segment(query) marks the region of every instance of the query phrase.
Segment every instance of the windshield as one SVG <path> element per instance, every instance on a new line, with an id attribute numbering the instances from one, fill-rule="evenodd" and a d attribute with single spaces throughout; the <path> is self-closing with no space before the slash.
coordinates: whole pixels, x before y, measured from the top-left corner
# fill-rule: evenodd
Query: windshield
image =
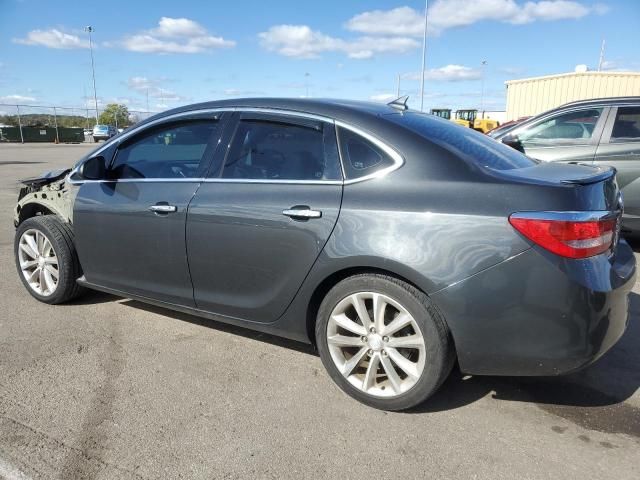
<path id="1" fill-rule="evenodd" d="M 467 110 L 465 111 L 460 111 L 456 112 L 456 115 L 457 119 L 465 120 L 470 121 L 474 120 L 476 112 Z"/>
<path id="2" fill-rule="evenodd" d="M 469 128 L 463 128 L 429 115 L 415 112 L 406 112 L 406 113 L 392 115 L 394 121 L 434 143 L 457 154 L 466 161 L 482 167 L 494 170 L 507 170 L 535 166 L 538 162 L 505 145 Z"/>

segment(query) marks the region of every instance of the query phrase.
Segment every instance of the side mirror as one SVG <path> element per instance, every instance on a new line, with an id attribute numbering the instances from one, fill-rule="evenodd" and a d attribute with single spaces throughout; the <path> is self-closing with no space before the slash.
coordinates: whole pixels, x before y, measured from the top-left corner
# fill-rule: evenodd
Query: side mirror
<path id="1" fill-rule="evenodd" d="M 107 169 L 106 168 L 106 159 L 102 156 L 95 156 L 97 157 L 92 157 L 85 161 L 79 168 L 78 172 L 82 179 L 89 180 L 101 180 L 106 178 Z"/>
<path id="2" fill-rule="evenodd" d="M 509 134 L 504 137 L 501 140 L 502 143 L 522 153 L 525 153 L 524 148 L 521 141 L 519 139 L 517 135 L 511 134 Z"/>

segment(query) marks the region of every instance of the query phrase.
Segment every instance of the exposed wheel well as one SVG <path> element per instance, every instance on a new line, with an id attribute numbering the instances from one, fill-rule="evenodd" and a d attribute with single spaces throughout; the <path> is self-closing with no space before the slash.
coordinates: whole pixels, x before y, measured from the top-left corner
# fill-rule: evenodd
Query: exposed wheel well
<path id="1" fill-rule="evenodd" d="M 409 280 L 388 270 L 370 267 L 352 267 L 334 273 L 323 280 L 316 288 L 312 295 L 307 309 L 306 322 L 307 335 L 312 345 L 316 347 L 315 334 L 315 326 L 320 305 L 328 292 L 338 283 L 348 277 L 359 274 L 380 274 L 390 276 L 407 283 L 411 285 L 415 288 L 422 291 L 419 287 Z"/>
<path id="2" fill-rule="evenodd" d="M 29 218 L 39 215 L 50 215 L 55 213 L 48 208 L 41 204 L 37 203 L 27 203 L 19 209 L 18 213 L 19 217 L 18 221 L 18 225 L 20 224 Z"/>

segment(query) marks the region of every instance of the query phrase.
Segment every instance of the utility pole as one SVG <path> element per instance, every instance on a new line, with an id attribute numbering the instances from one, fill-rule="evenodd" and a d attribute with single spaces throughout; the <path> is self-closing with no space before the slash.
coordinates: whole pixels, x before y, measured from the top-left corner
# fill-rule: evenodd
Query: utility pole
<path id="1" fill-rule="evenodd" d="M 481 73 L 481 106 L 480 110 L 482 114 L 482 118 L 484 118 L 484 90 L 485 76 L 486 66 L 488 62 L 484 59 L 481 63 L 482 72 Z"/>
<path id="2" fill-rule="evenodd" d="M 92 35 L 91 35 L 94 30 L 92 26 L 86 26 L 84 30 L 86 32 L 89 34 L 91 60 L 92 74 L 94 95 L 95 111 L 96 125 L 99 122 L 98 117 L 98 111 L 97 96 L 95 74 L 94 57 L 93 53 L 92 42 Z"/>
<path id="3" fill-rule="evenodd" d="M 424 111 L 424 89 L 425 75 L 426 53 L 427 32 L 428 22 L 428 0 L 425 0 L 424 28 L 423 37 L 422 61 L 421 76 L 420 102 L 420 111 Z"/>
<path id="4" fill-rule="evenodd" d="M 605 46 L 605 39 L 602 40 L 602 41 L 600 54 L 598 66 L 598 71 L 600 71 L 602 70 L 602 66 L 604 62 Z"/>
<path id="5" fill-rule="evenodd" d="M 87 101 L 86 91 L 86 87 L 84 83 L 83 84 L 83 99 L 86 111 L 86 128 L 88 131 L 89 127 L 89 111 Z"/>

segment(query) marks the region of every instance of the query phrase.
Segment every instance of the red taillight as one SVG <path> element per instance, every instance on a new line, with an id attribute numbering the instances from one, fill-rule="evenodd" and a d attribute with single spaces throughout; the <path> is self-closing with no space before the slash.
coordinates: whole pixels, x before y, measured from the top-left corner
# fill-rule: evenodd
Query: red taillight
<path id="1" fill-rule="evenodd" d="M 523 213 L 511 215 L 509 219 L 510 224 L 526 237 L 540 246 L 560 256 L 577 259 L 589 257 L 603 253 L 610 249 L 614 240 L 617 226 L 617 218 L 609 218 L 597 220 L 589 220 L 581 221 L 562 219 L 562 214 L 554 212 L 553 216 L 559 218 L 541 218 L 540 214 L 534 213 L 530 215 Z"/>

